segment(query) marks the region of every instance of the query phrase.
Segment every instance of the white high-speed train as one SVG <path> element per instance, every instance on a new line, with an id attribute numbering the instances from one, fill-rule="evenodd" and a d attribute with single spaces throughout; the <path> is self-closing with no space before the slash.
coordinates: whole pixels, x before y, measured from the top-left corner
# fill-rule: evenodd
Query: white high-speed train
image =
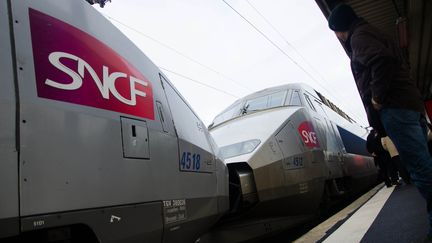
<path id="1" fill-rule="evenodd" d="M 366 129 L 361 127 L 321 94 L 305 84 L 288 84 L 259 91 L 236 101 L 215 118 L 209 129 L 212 136 L 219 147 L 221 156 L 229 168 L 230 192 L 230 204 L 231 212 L 242 212 L 250 218 L 275 218 L 299 216 L 297 219 L 302 220 L 301 216 L 314 214 L 323 203 L 335 197 L 361 191 L 376 183 L 377 169 L 365 146 Z"/>
<path id="2" fill-rule="evenodd" d="M 83 0 L 9 1 L 0 1 L 0 242 L 193 242 L 219 219 L 229 208 L 228 193 L 228 172 L 226 167 L 215 155 L 216 148 L 205 126 L 161 71 L 127 38 L 104 17 Z"/>

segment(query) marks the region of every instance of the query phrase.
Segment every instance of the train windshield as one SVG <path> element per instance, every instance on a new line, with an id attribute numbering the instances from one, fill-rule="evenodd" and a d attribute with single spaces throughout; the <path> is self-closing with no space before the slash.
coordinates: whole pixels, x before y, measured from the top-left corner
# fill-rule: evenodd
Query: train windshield
<path id="1" fill-rule="evenodd" d="M 251 112 L 263 110 L 281 106 L 283 106 L 285 102 L 287 91 L 285 90 L 286 91 L 281 91 L 263 96 L 247 100 L 243 108 L 242 113 L 242 114 L 246 114 Z"/>
<path id="2" fill-rule="evenodd" d="M 216 125 L 233 118 L 238 116 L 240 113 L 242 106 L 242 102 L 237 102 L 235 103 L 229 107 L 223 112 L 214 118 L 213 125 Z"/>
<path id="3" fill-rule="evenodd" d="M 257 97 L 252 98 L 245 100 L 238 101 L 229 107 L 223 112 L 216 117 L 210 127 L 217 125 L 226 121 L 237 117 L 243 115 L 254 112 L 287 105 L 301 105 L 299 100 L 300 98 L 297 93 L 298 97 L 287 99 L 288 90 L 282 90 L 284 91 L 279 91 Z"/>

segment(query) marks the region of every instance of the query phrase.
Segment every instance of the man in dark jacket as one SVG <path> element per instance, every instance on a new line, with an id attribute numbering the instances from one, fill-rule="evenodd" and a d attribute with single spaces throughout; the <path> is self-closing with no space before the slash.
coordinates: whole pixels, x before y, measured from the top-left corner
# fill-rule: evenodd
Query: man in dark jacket
<path id="1" fill-rule="evenodd" d="M 357 16 L 351 7 L 345 4 L 340 4 L 334 8 L 328 19 L 330 28 L 334 31 L 339 39 L 343 42 L 351 60 L 351 68 L 371 126 L 381 134 L 386 133 L 391 138 L 400 154 L 401 158 L 410 174 L 412 181 L 426 200 L 430 224 L 428 239 L 432 242 L 432 159 L 428 152 L 426 126 L 423 103 L 419 92 L 410 76 L 409 67 L 403 58 L 395 42 L 380 31 Z"/>

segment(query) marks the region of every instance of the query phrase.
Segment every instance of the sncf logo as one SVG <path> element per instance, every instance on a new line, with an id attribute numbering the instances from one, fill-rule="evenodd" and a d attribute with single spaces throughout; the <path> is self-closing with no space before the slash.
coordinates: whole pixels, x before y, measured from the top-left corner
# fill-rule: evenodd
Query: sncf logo
<path id="1" fill-rule="evenodd" d="M 119 112 L 149 119 L 154 119 L 153 95 L 151 82 L 129 62 L 108 46 L 89 34 L 60 20 L 33 9 L 29 9 L 31 33 L 35 70 L 37 93 L 39 97 Z M 140 59 L 144 64 L 149 61 Z"/>
<path id="2" fill-rule="evenodd" d="M 109 100 L 110 98 L 110 93 L 118 100 L 123 103 L 128 105 L 135 106 L 137 102 L 136 99 L 137 96 L 146 97 L 146 93 L 135 88 L 137 85 L 148 86 L 147 82 L 138 79 L 121 72 L 117 72 L 109 73 L 109 68 L 105 66 L 102 67 L 103 79 L 101 80 L 92 67 L 84 60 L 74 55 L 62 52 L 54 52 L 49 55 L 49 60 L 52 65 L 66 74 L 72 79 L 72 83 L 62 83 L 48 78 L 45 80 L 45 84 L 63 90 L 76 90 L 82 87 L 84 77 L 87 72 L 91 77 L 103 98 Z M 129 99 L 121 95 L 117 89 L 115 83 L 120 78 L 129 78 L 130 92 Z M 62 59 L 69 59 L 77 62 L 77 72 L 69 68 L 60 61 Z"/>
<path id="3" fill-rule="evenodd" d="M 310 148 L 319 147 L 319 143 L 315 132 L 313 127 L 311 123 L 307 121 L 304 121 L 299 125 L 298 130 L 302 138 L 302 139 L 306 146 Z"/>

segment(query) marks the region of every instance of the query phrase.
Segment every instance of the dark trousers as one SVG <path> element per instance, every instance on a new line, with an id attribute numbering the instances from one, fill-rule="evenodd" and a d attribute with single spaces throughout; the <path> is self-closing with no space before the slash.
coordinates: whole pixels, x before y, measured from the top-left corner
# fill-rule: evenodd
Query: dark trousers
<path id="1" fill-rule="evenodd" d="M 407 170 L 401 160 L 399 155 L 398 155 L 391 158 L 392 162 L 392 163 L 396 168 L 399 173 L 399 175 L 403 180 L 406 184 L 410 184 L 411 182 L 409 174 Z"/>
<path id="2" fill-rule="evenodd" d="M 428 151 L 427 140 L 427 130 L 425 117 L 419 112 L 411 111 L 412 110 L 384 108 L 380 112 L 380 118 L 389 137 L 391 138 L 400 154 L 401 159 L 409 173 L 412 181 L 426 201 L 430 224 L 429 233 L 432 237 L 432 158 Z"/>
<path id="3" fill-rule="evenodd" d="M 385 182 L 386 186 L 390 186 L 398 181 L 398 176 L 396 168 L 393 163 L 393 162 L 390 157 L 390 155 L 386 152 L 381 152 L 383 153 L 379 153 L 375 160 L 380 168 L 379 173 L 379 177 Z"/>

